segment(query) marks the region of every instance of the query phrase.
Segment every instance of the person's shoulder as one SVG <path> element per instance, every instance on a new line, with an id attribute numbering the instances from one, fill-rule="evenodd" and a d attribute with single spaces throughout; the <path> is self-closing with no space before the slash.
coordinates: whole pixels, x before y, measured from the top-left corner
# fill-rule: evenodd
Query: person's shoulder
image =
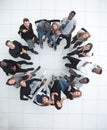
<path id="1" fill-rule="evenodd" d="M 67 20 L 69 18 L 67 17 L 63 17 L 63 20 Z"/>
<path id="2" fill-rule="evenodd" d="M 16 44 L 20 43 L 16 40 L 11 41 L 14 43 L 12 44 Z"/>
<path id="3" fill-rule="evenodd" d="M 22 24 L 21 23 L 20 28 L 24 27 L 24 24 Z"/>
<path id="4" fill-rule="evenodd" d="M 71 21 L 75 22 L 76 24 L 77 21 L 74 17 Z"/>
<path id="5" fill-rule="evenodd" d="M 62 17 L 64 18 L 60 21 L 63 22 L 65 21 L 69 18 L 66 17 Z"/>
<path id="6" fill-rule="evenodd" d="M 78 78 L 81 79 L 82 79 L 86 77 L 87 76 L 82 75 Z"/>
<path id="7" fill-rule="evenodd" d="M 28 23 L 30 24 L 28 25 L 32 27 L 32 23 Z"/>
<path id="8" fill-rule="evenodd" d="M 2 60 L 3 62 L 10 61 L 8 59 L 4 59 Z"/>

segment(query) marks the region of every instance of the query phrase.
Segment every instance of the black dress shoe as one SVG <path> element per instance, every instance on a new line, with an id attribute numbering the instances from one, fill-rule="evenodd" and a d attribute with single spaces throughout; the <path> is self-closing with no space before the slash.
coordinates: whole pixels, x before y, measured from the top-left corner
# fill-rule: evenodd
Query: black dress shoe
<path id="1" fill-rule="evenodd" d="M 33 65 L 33 62 L 29 62 L 26 64 L 30 65 Z"/>
<path id="2" fill-rule="evenodd" d="M 38 66 L 35 71 L 37 72 L 41 67 L 42 66 Z"/>
<path id="3" fill-rule="evenodd" d="M 39 45 L 39 42 L 37 40 L 36 44 Z"/>
<path id="4" fill-rule="evenodd" d="M 64 56 L 63 59 L 69 58 L 68 57 L 68 56 Z"/>
<path id="5" fill-rule="evenodd" d="M 37 54 L 39 53 L 36 51 L 32 51 L 32 53 Z"/>
<path id="6" fill-rule="evenodd" d="M 31 71 L 29 70 L 34 70 L 34 68 L 29 68 L 26 70 Z"/>
<path id="7" fill-rule="evenodd" d="M 42 66 L 38 66 L 33 72 L 34 73 L 36 73 L 41 67 Z"/>
<path id="8" fill-rule="evenodd" d="M 68 53 L 66 54 L 69 56 L 72 54 Z"/>
<path id="9" fill-rule="evenodd" d="M 54 50 L 57 50 L 57 45 L 55 45 L 54 48 Z"/>
<path id="10" fill-rule="evenodd" d="M 65 46 L 64 49 L 68 49 L 69 47 L 70 46 Z"/>

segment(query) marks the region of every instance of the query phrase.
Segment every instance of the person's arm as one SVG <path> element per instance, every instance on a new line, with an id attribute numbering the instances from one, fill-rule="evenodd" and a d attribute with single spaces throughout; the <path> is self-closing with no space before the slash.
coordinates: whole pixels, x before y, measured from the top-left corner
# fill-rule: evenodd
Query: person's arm
<path id="1" fill-rule="evenodd" d="M 72 90 L 71 89 L 71 86 L 68 86 L 67 92 L 68 91 Z"/>
<path id="2" fill-rule="evenodd" d="M 13 43 L 21 48 L 22 48 L 22 44 L 19 42 L 15 40 L 14 39 Z"/>
<path id="3" fill-rule="evenodd" d="M 36 78 L 34 78 L 27 81 L 29 84 L 30 84 L 34 82 L 35 81 L 41 81 L 43 80 Z"/>
<path id="4" fill-rule="evenodd" d="M 86 65 L 92 63 L 87 61 L 82 65 L 84 67 Z"/>
<path id="5" fill-rule="evenodd" d="M 42 21 L 47 21 L 47 19 L 41 19 L 36 21 L 35 20 L 35 24 L 36 24 Z"/>
<path id="6" fill-rule="evenodd" d="M 21 43 L 17 41 L 13 41 L 20 49 L 18 53 L 16 54 L 19 56 L 23 54 L 24 53 L 26 53 L 26 50 L 24 50 L 22 44 Z"/>
<path id="7" fill-rule="evenodd" d="M 76 77 L 80 77 L 81 75 L 77 73 L 72 69 L 69 70 L 70 74 L 71 75 Z"/>
<path id="8" fill-rule="evenodd" d="M 30 29 L 30 33 L 31 31 L 33 36 L 32 40 L 33 40 L 35 36 L 32 26 L 32 24 L 30 23 L 29 27 Z"/>
<path id="9" fill-rule="evenodd" d="M 26 33 L 28 30 L 23 26 L 25 25 L 21 25 L 19 31 L 21 33 Z"/>
<path id="10" fill-rule="evenodd" d="M 11 66 L 17 65 L 17 62 L 13 60 L 2 60 L 8 64 L 6 65 L 11 64 Z"/>
<path id="11" fill-rule="evenodd" d="M 20 78 L 26 75 L 23 73 L 19 73 L 15 74 L 12 78 Z"/>
<path id="12" fill-rule="evenodd" d="M 75 30 L 76 26 L 77 25 L 74 25 L 70 32 L 71 35 L 74 30 Z"/>
<path id="13" fill-rule="evenodd" d="M 77 48 L 78 51 L 81 51 L 85 48 L 82 46 Z"/>
<path id="14" fill-rule="evenodd" d="M 20 55 L 25 54 L 28 52 L 22 48 L 20 54 Z"/>
<path id="15" fill-rule="evenodd" d="M 73 96 L 69 93 L 71 92 L 65 91 L 64 90 L 64 95 L 65 95 L 67 99 L 73 100 Z"/>
<path id="16" fill-rule="evenodd" d="M 34 76 L 30 73 L 27 74 L 22 76 L 23 81 L 24 80 L 30 79 Z"/>
<path id="17" fill-rule="evenodd" d="M 40 104 L 35 101 L 33 101 L 33 103 L 39 106 L 45 106 L 41 104 Z"/>
<path id="18" fill-rule="evenodd" d="M 62 21 L 62 26 L 61 26 L 63 30 L 65 28 L 69 22 L 68 18 L 64 24 L 63 22 L 64 18 Z"/>
<path id="19" fill-rule="evenodd" d="M 38 91 L 37 89 L 36 94 L 41 92 L 44 88 L 46 86 L 43 85 L 41 86 L 39 86 Z"/>
<path id="20" fill-rule="evenodd" d="M 68 98 L 65 96 L 63 97 L 62 97 L 60 102 L 62 103 Z"/>
<path id="21" fill-rule="evenodd" d="M 46 93 L 49 98 L 50 96 L 50 90 L 48 86 L 46 86 L 46 92 L 48 93 Z"/>
<path id="22" fill-rule="evenodd" d="M 5 72 L 8 77 L 9 73 L 7 70 L 8 69 L 2 68 L 4 72 Z"/>
<path id="23" fill-rule="evenodd" d="M 51 98 L 53 105 L 54 103 L 54 96 L 57 95 L 58 97 L 58 93 L 54 92 L 52 92 L 51 94 Z"/>
<path id="24" fill-rule="evenodd" d="M 22 75 L 22 80 L 26 80 L 30 78 L 29 77 L 28 75 L 24 75 L 23 77 Z"/>
<path id="25" fill-rule="evenodd" d="M 14 65 L 13 67 L 9 67 L 3 68 L 4 72 L 6 73 L 6 75 L 12 74 L 13 76 L 15 73 L 15 71 L 16 69 Z"/>
<path id="26" fill-rule="evenodd" d="M 81 57 L 86 57 L 87 56 L 86 53 L 82 53 L 84 52 L 78 54 L 80 58 Z"/>
<path id="27" fill-rule="evenodd" d="M 20 55 L 19 51 L 17 54 L 16 52 L 13 48 L 12 51 L 10 48 L 9 51 L 10 55 L 14 57 L 15 58 L 19 57 Z"/>
<path id="28" fill-rule="evenodd" d="M 75 30 L 76 26 L 73 26 L 73 27 L 70 32 L 65 36 L 68 37 L 69 37 L 70 33 L 71 35 L 74 30 Z"/>
<path id="29" fill-rule="evenodd" d="M 19 57 L 20 55 L 20 53 L 18 53 L 10 52 L 11 55 L 15 58 Z"/>

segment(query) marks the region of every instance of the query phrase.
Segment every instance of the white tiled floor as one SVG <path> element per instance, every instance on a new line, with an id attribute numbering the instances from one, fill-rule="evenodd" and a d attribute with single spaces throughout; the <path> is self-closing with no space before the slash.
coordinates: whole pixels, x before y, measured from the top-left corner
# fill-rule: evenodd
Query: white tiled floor
<path id="1" fill-rule="evenodd" d="M 107 130 L 107 85 L 106 77 L 107 73 L 107 68 L 106 64 L 107 56 L 106 50 L 107 46 L 107 1 L 105 0 L 65 0 L 67 1 L 59 0 L 0 0 L 0 60 L 7 58 L 13 59 L 8 53 L 8 48 L 4 45 L 5 41 L 9 39 L 12 40 L 17 40 L 25 44 L 26 44 L 20 37 L 17 33 L 19 27 L 22 23 L 23 17 L 28 17 L 32 23 L 36 33 L 36 28 L 33 21 L 43 18 L 52 19 L 56 18 L 61 19 L 69 14 L 70 10 L 74 10 L 78 13 L 76 15 L 77 23 L 77 27 L 73 35 L 75 35 L 78 30 L 82 27 L 86 28 L 91 34 L 91 38 L 87 42 L 92 42 L 94 46 L 93 48 L 94 56 L 88 59 L 93 61 L 99 64 L 103 67 L 103 74 L 99 76 L 99 75 L 92 74 L 90 83 L 80 90 L 84 93 L 80 99 L 76 99 L 72 101 L 65 101 L 63 107 L 60 111 L 56 110 L 53 106 L 47 107 L 39 107 L 32 103 L 32 101 L 24 102 L 19 100 L 19 90 L 5 85 L 5 82 L 8 78 L 0 68 L 0 130 Z M 54 74 L 67 73 L 68 69 L 64 67 L 66 61 L 62 60 L 62 56 L 66 55 L 68 50 L 62 50 L 65 44 L 65 40 L 63 40 L 58 48 L 56 52 L 50 48 L 45 43 L 43 51 L 37 45 L 36 48 L 39 52 L 38 57 L 30 53 L 32 59 L 31 59 L 34 63 L 34 68 L 41 64 L 42 68 L 38 74 L 39 75 L 45 70 L 47 70 L 47 78 Z"/>

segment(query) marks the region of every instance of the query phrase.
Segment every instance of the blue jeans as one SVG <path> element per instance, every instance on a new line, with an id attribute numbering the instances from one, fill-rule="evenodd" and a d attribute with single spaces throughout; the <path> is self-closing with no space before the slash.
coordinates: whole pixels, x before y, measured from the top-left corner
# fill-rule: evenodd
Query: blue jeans
<path id="1" fill-rule="evenodd" d="M 52 45 L 54 45 L 55 46 L 58 38 L 57 34 L 53 34 L 51 37 Z"/>
<path id="2" fill-rule="evenodd" d="M 43 37 L 45 34 L 46 39 L 47 37 L 49 41 L 50 39 L 50 35 L 51 29 L 49 28 L 44 28 L 38 27 L 37 30 L 39 39 L 39 43 L 42 44 L 43 44 L 42 36 Z"/>
<path id="3" fill-rule="evenodd" d="M 61 78 L 60 77 L 59 82 L 61 86 L 61 90 L 64 92 L 69 86 L 68 82 L 63 78 Z"/>

